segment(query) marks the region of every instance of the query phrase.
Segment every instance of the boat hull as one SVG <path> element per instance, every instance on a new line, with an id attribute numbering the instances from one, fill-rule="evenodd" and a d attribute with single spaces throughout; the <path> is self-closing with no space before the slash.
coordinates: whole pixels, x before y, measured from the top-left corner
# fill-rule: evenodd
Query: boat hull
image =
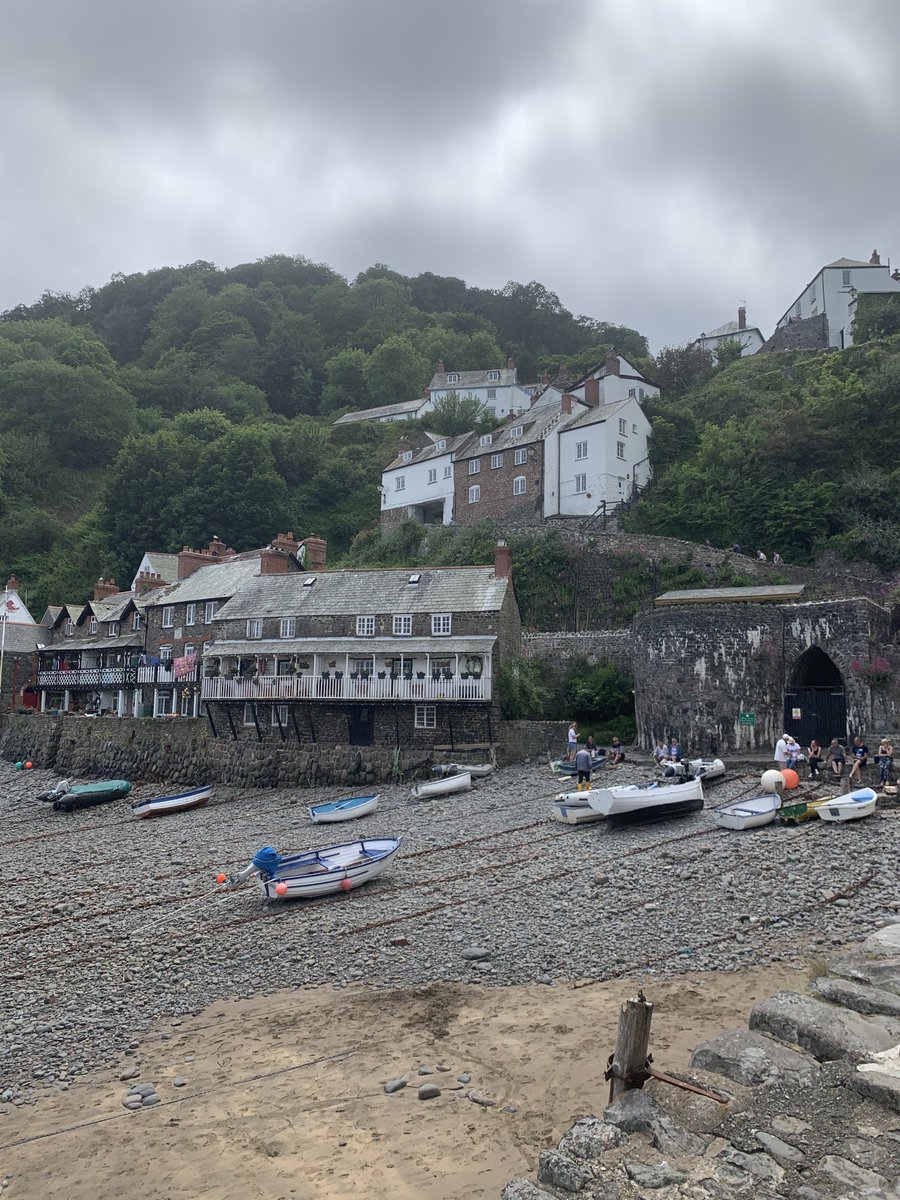
<path id="1" fill-rule="evenodd" d="M 209 785 L 186 792 L 170 796 L 159 797 L 143 801 L 132 803 L 133 816 L 140 819 L 167 815 L 205 806 L 208 802 L 213 792 L 213 785 Z"/>
<path id="2" fill-rule="evenodd" d="M 677 815 L 702 809 L 704 802 L 701 780 L 691 780 L 681 783 L 656 783 L 644 786 L 636 785 L 593 790 L 587 794 L 590 807 L 614 822 L 619 818 L 623 819 L 621 823 L 646 819 L 655 819 L 659 816 Z M 646 812 L 651 815 L 645 817 L 640 816 Z"/>
<path id="3" fill-rule="evenodd" d="M 442 776 L 452 776 L 468 772 L 472 778 L 478 778 L 486 776 L 493 772 L 495 768 L 493 764 L 437 764 L 432 767 L 433 772 Z"/>
<path id="4" fill-rule="evenodd" d="M 650 805 L 612 813 L 607 818 L 609 824 L 613 827 L 648 823 L 669 818 L 683 816 L 704 809 L 704 798 L 700 796 Z"/>
<path id="5" fill-rule="evenodd" d="M 824 802 L 816 806 L 816 813 L 820 819 L 829 822 L 843 822 L 861 819 L 874 814 L 877 804 L 877 794 L 871 789 L 861 789 L 846 796 L 840 796 L 833 800 Z"/>
<path id="6" fill-rule="evenodd" d="M 308 807 L 309 818 L 314 823 L 336 823 L 355 819 L 368 815 L 377 809 L 381 794 L 370 795 L 348 798 L 344 800 Z"/>
<path id="7" fill-rule="evenodd" d="M 110 802 L 125 796 L 131 791 L 131 783 L 123 780 L 113 780 L 95 784 L 75 785 L 53 802 L 53 809 L 59 811 L 73 811 Z"/>
<path id="8" fill-rule="evenodd" d="M 420 783 L 412 789 L 410 794 L 412 798 L 427 798 L 444 795 L 467 790 L 471 787 L 471 776 L 467 770 L 459 775 L 445 776 L 437 780 Z"/>
<path id="9" fill-rule="evenodd" d="M 275 875 L 258 883 L 266 900 L 309 899 L 355 889 L 381 875 L 391 863 L 401 844 L 401 838 L 382 838 L 378 839 L 361 839 L 354 842 L 289 856 L 281 860 Z M 281 883 L 286 886 L 279 892 Z"/>
<path id="10" fill-rule="evenodd" d="M 605 819 L 601 813 L 596 812 L 586 805 L 573 805 L 566 803 L 556 803 L 551 806 L 551 816 L 553 820 L 571 825 L 577 825 L 601 821 Z"/>

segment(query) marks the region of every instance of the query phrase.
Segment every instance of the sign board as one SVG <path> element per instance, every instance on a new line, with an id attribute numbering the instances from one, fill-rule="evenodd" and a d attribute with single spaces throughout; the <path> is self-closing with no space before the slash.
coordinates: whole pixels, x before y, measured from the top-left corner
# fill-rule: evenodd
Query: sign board
<path id="1" fill-rule="evenodd" d="M 739 724 L 743 726 L 751 726 L 755 725 L 755 713 L 739 713 Z"/>
<path id="2" fill-rule="evenodd" d="M 792 720 L 797 721 L 801 720 L 801 709 L 794 707 L 792 710 Z"/>

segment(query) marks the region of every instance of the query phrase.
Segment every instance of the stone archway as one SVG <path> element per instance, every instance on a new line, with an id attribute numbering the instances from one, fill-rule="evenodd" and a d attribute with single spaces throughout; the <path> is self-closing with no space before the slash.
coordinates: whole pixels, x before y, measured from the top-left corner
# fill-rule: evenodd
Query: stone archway
<path id="1" fill-rule="evenodd" d="M 796 659 L 790 671 L 790 681 L 784 695 L 784 731 L 792 735 L 805 747 L 813 737 L 817 739 L 825 747 L 834 736 L 845 742 L 847 734 L 847 710 L 846 691 L 840 670 L 830 657 L 818 646 L 811 646 Z"/>

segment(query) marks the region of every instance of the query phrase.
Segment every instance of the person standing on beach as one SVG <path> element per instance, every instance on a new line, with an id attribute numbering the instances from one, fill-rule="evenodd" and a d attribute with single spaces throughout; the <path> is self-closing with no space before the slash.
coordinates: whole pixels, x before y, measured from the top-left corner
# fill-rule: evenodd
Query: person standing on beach
<path id="1" fill-rule="evenodd" d="M 568 730 L 567 738 L 568 758 L 571 762 L 575 760 L 577 749 L 577 726 L 576 722 L 572 722 Z"/>
<path id="2" fill-rule="evenodd" d="M 774 758 L 776 769 L 781 770 L 788 766 L 789 758 L 789 744 L 788 740 L 789 736 L 787 733 L 783 733 L 776 743 L 774 754 Z"/>
<path id="3" fill-rule="evenodd" d="M 575 757 L 575 764 L 577 772 L 577 790 L 590 790 L 590 786 L 592 765 L 592 758 L 590 750 L 585 748 L 577 750 Z"/>

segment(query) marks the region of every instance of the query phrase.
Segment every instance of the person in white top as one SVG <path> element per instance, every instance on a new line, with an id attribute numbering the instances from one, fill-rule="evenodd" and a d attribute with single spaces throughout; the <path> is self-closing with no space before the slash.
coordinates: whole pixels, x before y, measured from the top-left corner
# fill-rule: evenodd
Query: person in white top
<path id="1" fill-rule="evenodd" d="M 568 756 L 570 761 L 574 761 L 577 750 L 578 735 L 577 734 L 577 726 L 574 721 L 569 728 L 567 736 L 567 740 Z"/>
<path id="2" fill-rule="evenodd" d="M 788 735 L 784 732 L 776 743 L 774 755 L 774 759 L 777 769 L 785 768 L 788 764 L 790 756 L 788 745 Z"/>

